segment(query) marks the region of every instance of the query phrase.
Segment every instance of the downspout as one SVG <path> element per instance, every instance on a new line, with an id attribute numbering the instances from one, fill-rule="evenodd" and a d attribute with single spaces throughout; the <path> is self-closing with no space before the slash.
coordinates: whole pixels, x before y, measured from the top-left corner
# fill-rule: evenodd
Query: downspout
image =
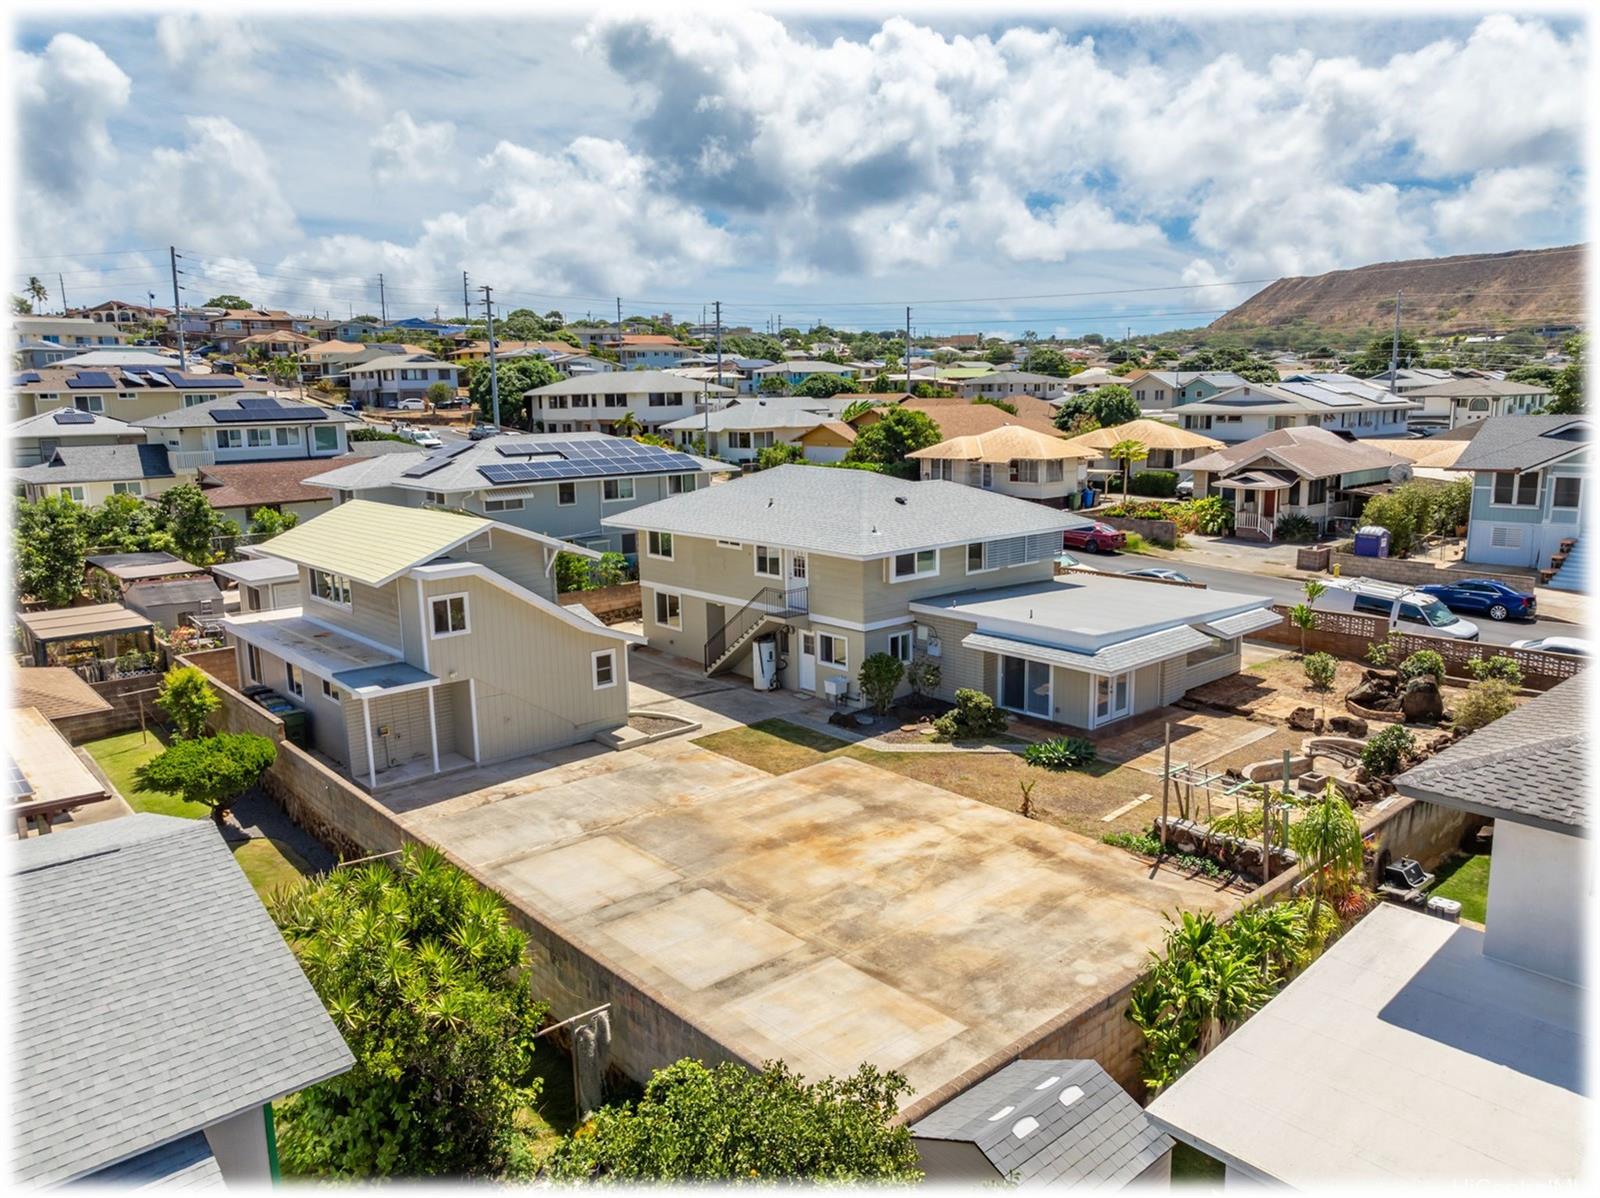
<path id="1" fill-rule="evenodd" d="M 281 1169 L 275 1130 L 275 1119 L 271 1101 L 263 1104 L 264 1128 L 268 1159 L 270 1182 L 275 1185 L 281 1181 Z"/>

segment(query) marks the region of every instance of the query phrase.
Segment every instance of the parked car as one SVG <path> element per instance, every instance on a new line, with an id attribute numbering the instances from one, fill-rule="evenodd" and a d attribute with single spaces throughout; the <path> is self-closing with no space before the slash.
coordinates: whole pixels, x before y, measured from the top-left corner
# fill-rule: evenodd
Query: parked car
<path id="1" fill-rule="evenodd" d="M 1062 552 L 1057 554 L 1054 560 L 1057 566 L 1064 570 L 1074 569 L 1092 572 L 1100 572 L 1098 568 L 1066 552 Z"/>
<path id="2" fill-rule="evenodd" d="M 1063 549 L 1081 549 L 1094 553 L 1110 552 L 1123 548 L 1126 543 L 1126 533 L 1097 521 L 1082 527 L 1068 529 L 1063 532 Z"/>
<path id="3" fill-rule="evenodd" d="M 1180 583 L 1191 583 L 1194 581 L 1186 575 L 1176 570 L 1160 567 L 1150 567 L 1127 572 L 1125 576 L 1149 578 Z"/>
<path id="4" fill-rule="evenodd" d="M 1513 642 L 1511 648 L 1583 657 L 1594 656 L 1590 641 L 1582 638 L 1559 636 L 1526 639 Z"/>
<path id="5" fill-rule="evenodd" d="M 233 375 L 237 372 L 234 363 L 224 360 L 219 359 L 211 362 L 211 372 Z"/>
<path id="6" fill-rule="evenodd" d="M 341 403 L 335 406 L 335 410 L 350 415 L 355 415 L 359 412 L 355 404 L 347 402 Z"/>
<path id="7" fill-rule="evenodd" d="M 490 438 L 499 435 L 501 430 L 492 425 L 484 424 L 477 424 L 468 433 L 469 440 L 476 441 Z"/>
<path id="8" fill-rule="evenodd" d="M 1402 585 L 1362 579 L 1328 578 L 1322 580 L 1326 590 L 1312 604 L 1314 610 L 1353 612 L 1386 618 L 1391 630 L 1399 630 L 1398 625 L 1412 625 L 1412 630 L 1430 635 L 1476 642 L 1481 637 L 1477 625 L 1459 618 L 1437 598 Z"/>
<path id="9" fill-rule="evenodd" d="M 1467 579 L 1448 583 L 1432 583 L 1419 586 L 1417 590 L 1437 598 L 1453 611 L 1487 615 L 1491 620 L 1500 621 L 1510 618 L 1531 619 L 1535 617 L 1536 601 L 1534 594 L 1521 592 L 1502 583 L 1484 579 Z"/>
<path id="10" fill-rule="evenodd" d="M 426 410 L 426 404 L 424 400 L 417 398 L 400 399 L 396 404 L 397 410 L 412 411 L 422 411 Z"/>
<path id="11" fill-rule="evenodd" d="M 420 447 L 431 450 L 444 447 L 442 440 L 432 433 L 426 430 L 416 430 L 411 435 L 411 440 Z"/>

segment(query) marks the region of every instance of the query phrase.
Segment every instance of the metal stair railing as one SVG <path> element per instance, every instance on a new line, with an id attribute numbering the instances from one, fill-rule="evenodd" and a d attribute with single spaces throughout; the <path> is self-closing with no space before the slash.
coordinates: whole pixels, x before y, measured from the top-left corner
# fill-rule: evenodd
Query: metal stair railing
<path id="1" fill-rule="evenodd" d="M 729 618 L 705 642 L 703 654 L 704 669 L 709 672 L 763 622 L 771 618 L 782 618 L 806 609 L 806 588 L 767 587 L 762 589 Z"/>

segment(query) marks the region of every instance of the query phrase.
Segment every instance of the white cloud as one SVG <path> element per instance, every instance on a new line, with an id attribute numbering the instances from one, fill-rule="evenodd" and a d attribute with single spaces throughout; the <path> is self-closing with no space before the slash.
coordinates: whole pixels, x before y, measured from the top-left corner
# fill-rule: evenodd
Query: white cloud
<path id="1" fill-rule="evenodd" d="M 450 173 L 449 155 L 454 143 L 455 129 L 453 124 L 443 121 L 418 123 L 403 109 L 383 126 L 372 140 L 372 167 L 378 182 L 413 182 L 445 176 Z"/>
<path id="2" fill-rule="evenodd" d="M 114 159 L 115 151 L 108 128 L 109 119 L 128 104 L 132 81 L 96 44 L 64 32 L 53 37 L 39 55 L 16 52 L 11 55 L 21 155 L 28 181 L 56 201 L 73 199 L 93 187 Z"/>
<path id="3" fill-rule="evenodd" d="M 282 244 L 299 236 L 295 212 L 281 192 L 273 164 L 256 140 L 223 117 L 190 117 L 185 124 L 187 139 L 181 148 L 164 147 L 155 151 L 145 172 L 132 187 L 123 214 L 133 219 L 148 236 L 165 238 L 212 253 L 248 251 Z"/>
<path id="4" fill-rule="evenodd" d="M 335 90 L 340 100 L 355 113 L 370 117 L 382 112 L 383 105 L 382 97 L 357 69 L 352 68 L 341 73 L 335 77 Z"/>
<path id="5" fill-rule="evenodd" d="M 1487 170 L 1475 175 L 1467 187 L 1433 204 L 1434 221 L 1440 236 L 1461 250 L 1507 244 L 1507 240 L 1536 235 L 1539 228 L 1551 226 L 1559 211 L 1570 208 L 1578 199 L 1574 182 L 1550 166 L 1530 166 Z"/>
<path id="6" fill-rule="evenodd" d="M 256 62 L 257 50 L 263 35 L 261 30 L 228 14 L 205 12 L 183 12 L 165 14 L 156 22 L 156 41 L 173 76 L 183 88 L 198 92 L 223 86 L 233 91 L 258 88 L 266 80 Z"/>

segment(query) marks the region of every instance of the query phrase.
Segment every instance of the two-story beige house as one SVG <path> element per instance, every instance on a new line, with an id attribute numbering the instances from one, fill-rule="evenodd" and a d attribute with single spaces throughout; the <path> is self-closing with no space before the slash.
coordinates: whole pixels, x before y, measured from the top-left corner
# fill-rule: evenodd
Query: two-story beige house
<path id="1" fill-rule="evenodd" d="M 858 701 L 860 663 L 870 654 L 887 653 L 908 664 L 923 656 L 940 664 L 939 696 L 949 700 L 958 688 L 981 689 L 1008 711 L 1090 729 L 1172 701 L 1194 685 L 1238 671 L 1242 635 L 1279 622 L 1267 598 L 1084 573 L 1053 577 L 1062 532 L 1084 521 L 1062 510 L 946 481 L 908 482 L 870 472 L 787 465 L 639 508 L 605 522 L 638 532 L 645 635 L 652 649 L 698 661 L 709 675 L 727 670 L 750 676 L 757 686 L 780 687 L 846 703 Z"/>
<path id="2" fill-rule="evenodd" d="M 556 552 L 597 555 L 538 533 L 470 515 L 352 500 L 261 545 L 261 552 L 297 566 L 301 606 L 239 614 L 223 622 L 237 653 L 241 685 L 267 687 L 306 712 L 310 745 L 369 788 L 478 763 L 518 757 L 593 738 L 627 722 L 629 646 L 642 638 L 599 624 L 586 612 L 556 603 L 553 569 Z"/>
<path id="3" fill-rule="evenodd" d="M 1062 439 L 1058 434 L 1047 434 L 1023 426 L 1007 425 L 976 435 L 954 437 L 907 455 L 919 463 L 922 479 L 954 482 L 1057 507 L 1066 507 L 1069 497 L 1087 487 L 1087 464 L 1097 453 Z"/>

